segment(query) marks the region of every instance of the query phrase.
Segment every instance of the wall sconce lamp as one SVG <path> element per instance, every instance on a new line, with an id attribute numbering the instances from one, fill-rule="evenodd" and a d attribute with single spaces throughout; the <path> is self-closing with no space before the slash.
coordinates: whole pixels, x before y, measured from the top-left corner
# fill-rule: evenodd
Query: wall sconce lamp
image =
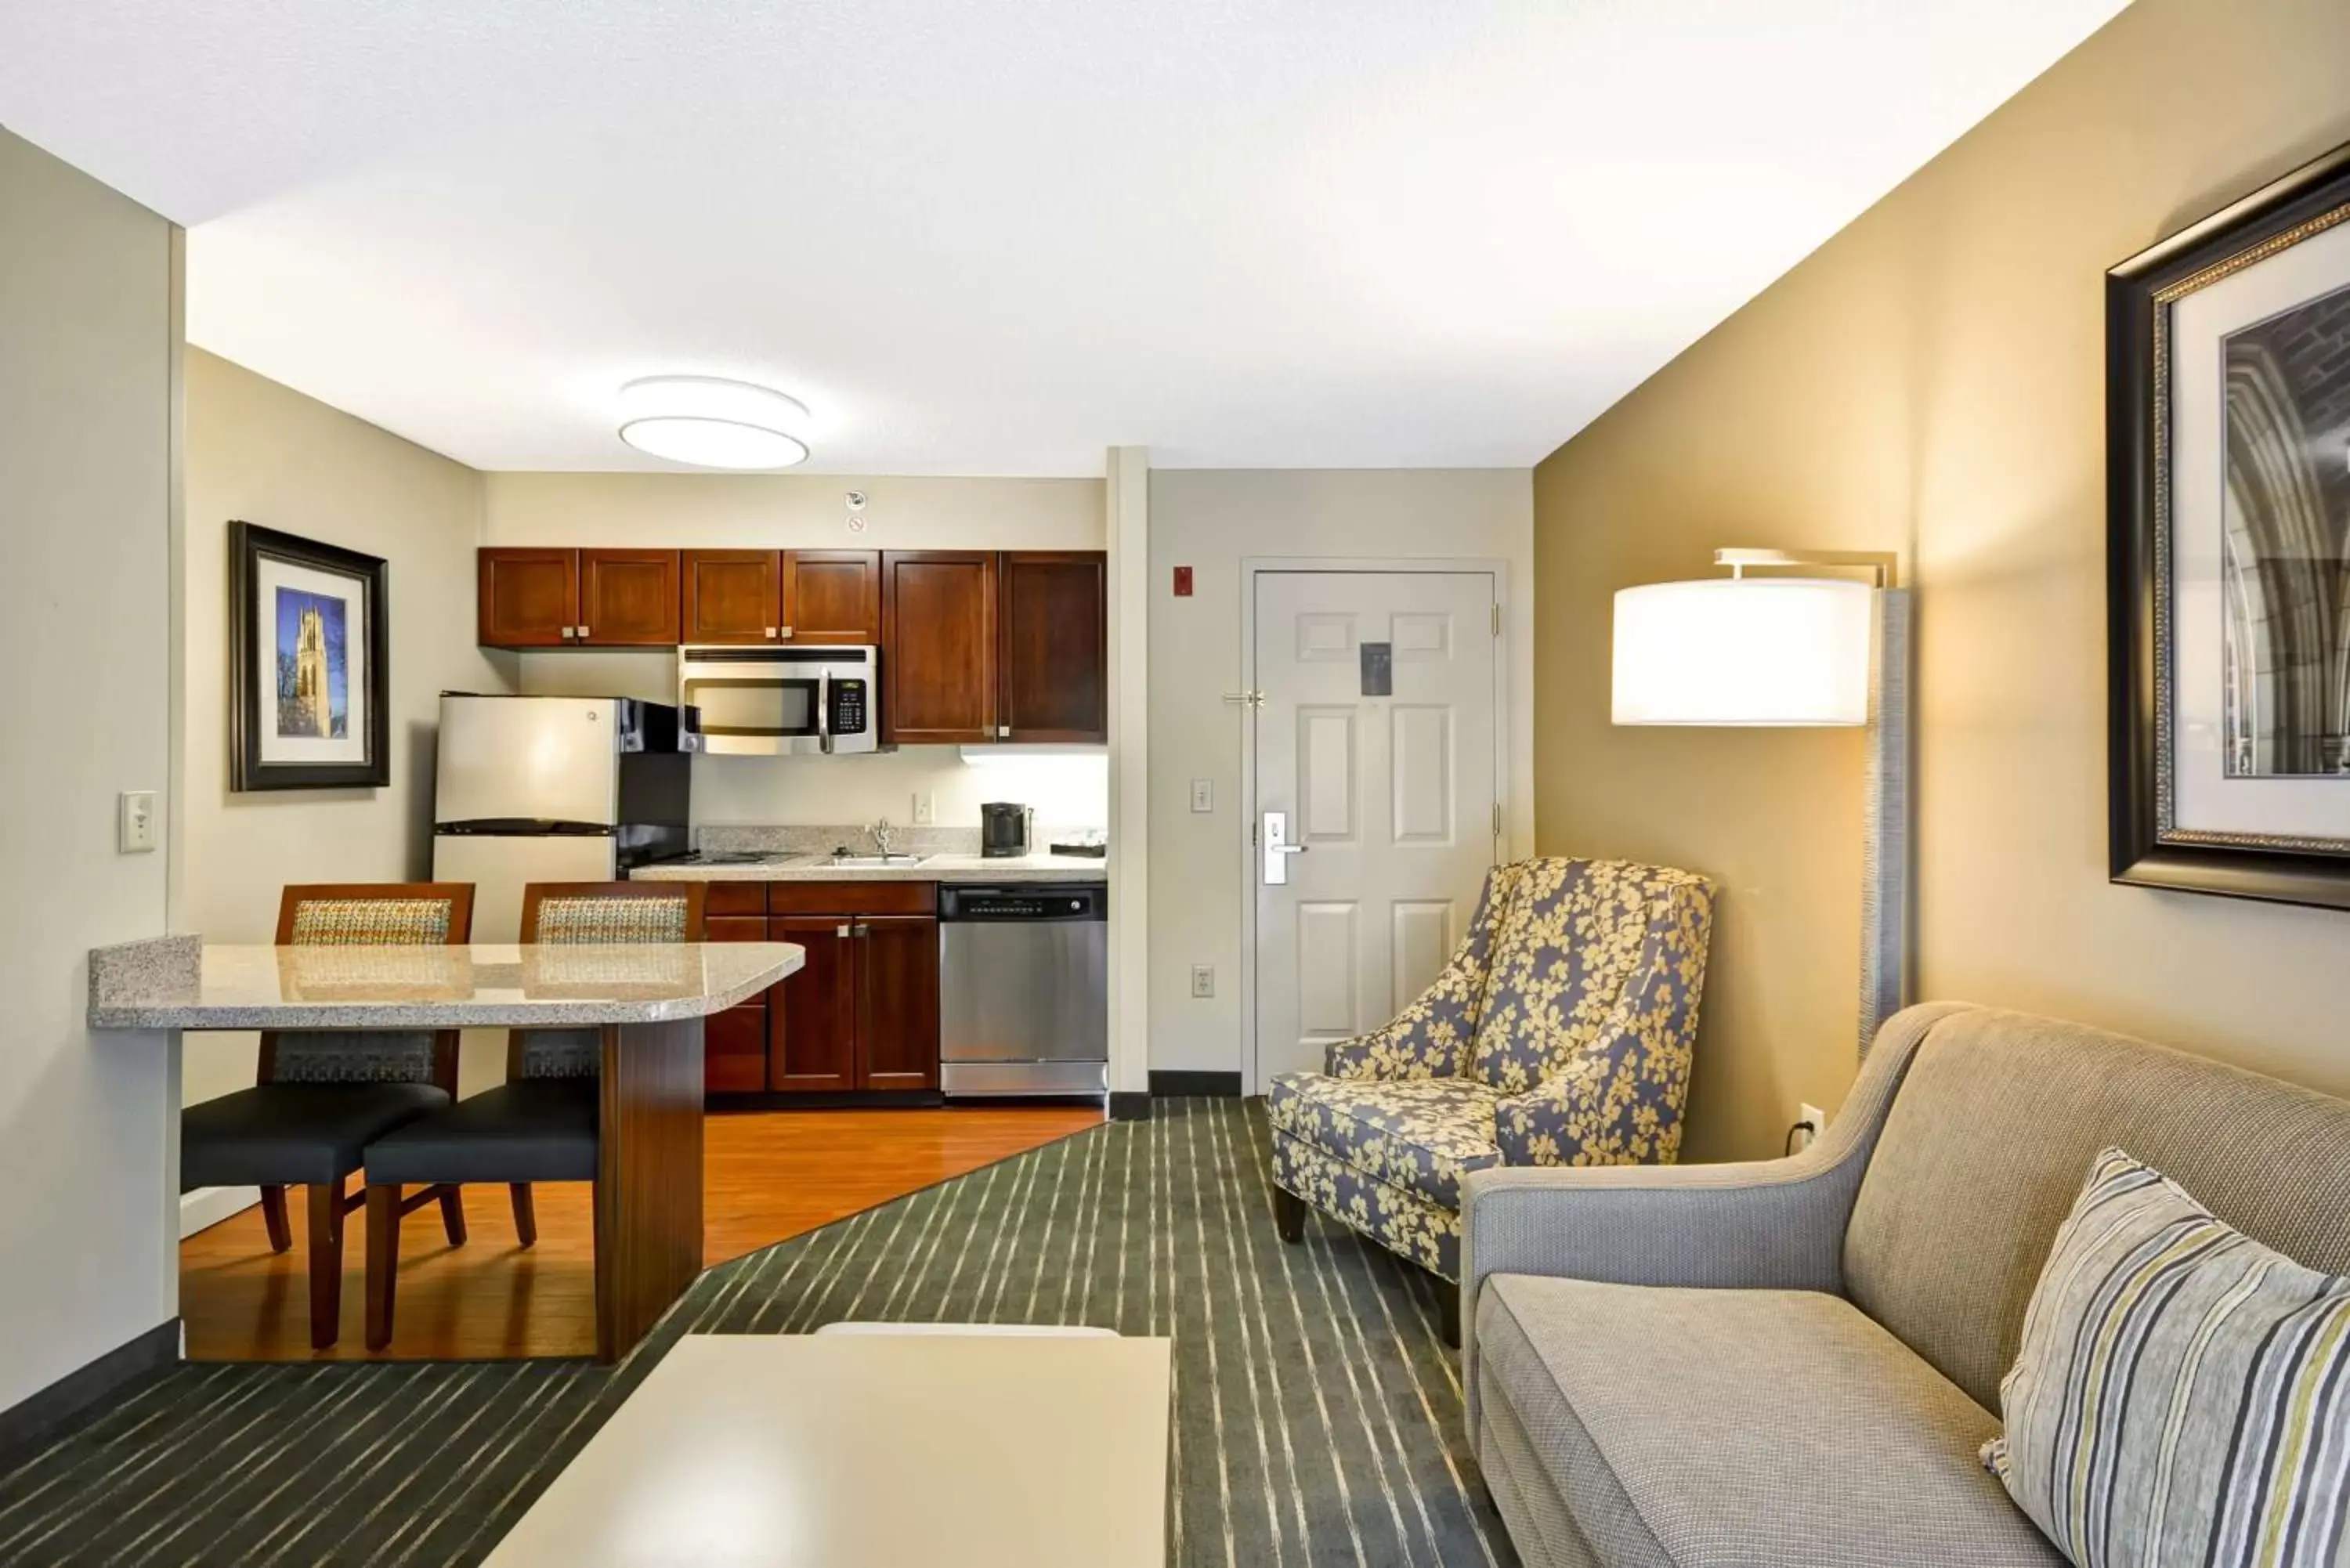
<path id="1" fill-rule="evenodd" d="M 1721 548 L 1713 557 L 1729 577 L 1649 585 L 1619 590 L 1614 604 L 1612 721 L 1617 724 L 1752 727 L 1866 726 L 1867 733 L 1864 840 L 1859 1035 L 1864 1056 L 1881 1022 L 1908 1002 L 1909 963 L 1909 705 L 1912 592 L 1898 584 L 1898 557 L 1889 553 Z M 1857 571 L 1867 580 L 1807 576 L 1752 576 L 1750 571 Z"/>

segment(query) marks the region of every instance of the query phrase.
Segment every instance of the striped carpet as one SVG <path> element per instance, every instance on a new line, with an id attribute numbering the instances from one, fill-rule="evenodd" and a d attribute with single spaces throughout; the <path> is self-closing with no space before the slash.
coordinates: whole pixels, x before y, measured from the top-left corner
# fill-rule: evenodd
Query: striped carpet
<path id="1" fill-rule="evenodd" d="M 1152 1121 L 1108 1124 L 710 1270 L 630 1359 L 614 1369 L 577 1362 L 183 1366 L 159 1376 L 0 1477 L 0 1563 L 450 1565 L 478 1562 L 682 1332 L 798 1333 L 843 1318 L 1087 1323 L 1176 1340 L 1176 1563 L 1194 1566 L 1513 1567 L 1515 1559 L 1482 1493 L 1464 1441 L 1457 1361 L 1438 1339 L 1436 1303 L 1425 1277 L 1335 1226 L 1312 1220 L 1303 1247 L 1284 1247 L 1273 1230 L 1262 1101 L 1159 1100 Z"/>

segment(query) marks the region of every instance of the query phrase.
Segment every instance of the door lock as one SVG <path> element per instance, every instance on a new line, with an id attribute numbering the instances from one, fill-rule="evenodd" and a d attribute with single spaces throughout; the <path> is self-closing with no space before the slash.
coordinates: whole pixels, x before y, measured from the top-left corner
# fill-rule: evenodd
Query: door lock
<path id="1" fill-rule="evenodd" d="M 1307 846 L 1289 842 L 1287 813 L 1269 810 L 1263 816 L 1263 883 L 1270 886 L 1285 885 L 1288 881 L 1288 857 L 1306 853 Z"/>

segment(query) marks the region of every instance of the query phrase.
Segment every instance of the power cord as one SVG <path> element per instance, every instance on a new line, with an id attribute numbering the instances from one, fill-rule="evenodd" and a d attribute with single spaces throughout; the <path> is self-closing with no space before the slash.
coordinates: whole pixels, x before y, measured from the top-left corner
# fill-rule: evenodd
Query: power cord
<path id="1" fill-rule="evenodd" d="M 1793 1143 L 1794 1137 L 1799 1132 L 1815 1138 L 1819 1130 L 1810 1119 L 1794 1122 L 1788 1130 L 1783 1144 L 1783 1158 L 1792 1157 L 1794 1151 Z"/>

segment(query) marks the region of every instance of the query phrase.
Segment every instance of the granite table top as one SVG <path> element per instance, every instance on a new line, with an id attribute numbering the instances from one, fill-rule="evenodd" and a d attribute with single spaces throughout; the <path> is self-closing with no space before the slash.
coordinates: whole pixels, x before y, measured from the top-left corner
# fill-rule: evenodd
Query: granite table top
<path id="1" fill-rule="evenodd" d="M 535 1027 L 670 1022 L 710 1015 L 745 1000 L 803 967 L 803 949 L 784 943 L 286 947 L 206 945 L 194 937 L 168 937 L 92 951 L 88 1025 L 93 1030 L 444 1029 L 482 1026 Z"/>

